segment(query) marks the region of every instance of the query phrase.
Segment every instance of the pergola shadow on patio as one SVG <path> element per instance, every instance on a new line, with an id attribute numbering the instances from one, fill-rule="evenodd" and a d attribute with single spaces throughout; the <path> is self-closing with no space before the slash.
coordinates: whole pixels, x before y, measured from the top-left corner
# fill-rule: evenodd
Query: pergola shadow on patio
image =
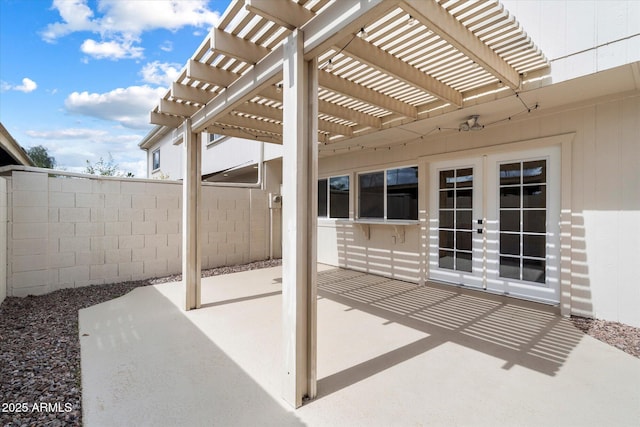
<path id="1" fill-rule="evenodd" d="M 183 312 L 184 287 L 170 283 L 141 288 L 120 298 L 80 311 L 80 329 L 84 420 L 87 425 L 457 425 L 540 425 L 551 421 L 559 425 L 631 425 L 638 420 L 640 361 L 581 333 L 551 307 L 434 284 L 422 286 L 348 270 L 318 266 L 318 397 L 293 412 L 281 395 L 283 340 L 281 282 L 281 268 L 271 268 L 202 279 L 202 309 Z"/>
<path id="2" fill-rule="evenodd" d="M 319 380 L 318 387 L 320 397 L 376 374 L 446 343 L 452 343 L 478 351 L 504 361 L 503 369 L 509 369 L 517 365 L 548 375 L 555 375 L 583 336 L 569 321 L 560 317 L 556 308 L 497 295 L 483 294 L 464 289 L 431 283 L 427 287 L 350 270 L 336 269 L 318 273 L 318 296 L 386 320 L 385 324 L 396 323 L 428 335 L 416 341 Z"/>

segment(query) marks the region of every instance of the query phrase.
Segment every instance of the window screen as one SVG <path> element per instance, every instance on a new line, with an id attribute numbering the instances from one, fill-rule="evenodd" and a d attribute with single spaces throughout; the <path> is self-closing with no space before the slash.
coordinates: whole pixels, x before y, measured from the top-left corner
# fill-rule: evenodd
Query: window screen
<path id="1" fill-rule="evenodd" d="M 384 172 L 378 172 L 359 174 L 359 207 L 358 216 L 361 218 L 384 218 Z"/>
<path id="2" fill-rule="evenodd" d="M 338 177 L 333 177 L 329 179 L 329 209 L 331 218 L 349 218 L 349 176 L 340 176 Z"/>

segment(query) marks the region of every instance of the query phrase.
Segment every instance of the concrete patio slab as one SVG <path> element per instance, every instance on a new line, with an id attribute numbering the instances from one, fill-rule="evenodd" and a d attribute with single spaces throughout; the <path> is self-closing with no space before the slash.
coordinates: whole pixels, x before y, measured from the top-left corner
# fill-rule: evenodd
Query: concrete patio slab
<path id="1" fill-rule="evenodd" d="M 203 309 L 187 312 L 182 311 L 184 294 L 181 284 L 169 283 L 137 289 L 123 297 L 79 311 L 84 423 L 89 426 L 266 425 L 354 426 L 481 425 L 637 426 L 640 419 L 640 360 L 583 334 L 547 306 L 435 284 L 422 286 L 352 271 L 319 266 L 318 337 L 318 398 L 293 412 L 281 398 L 281 268 L 264 269 L 202 279 Z"/>

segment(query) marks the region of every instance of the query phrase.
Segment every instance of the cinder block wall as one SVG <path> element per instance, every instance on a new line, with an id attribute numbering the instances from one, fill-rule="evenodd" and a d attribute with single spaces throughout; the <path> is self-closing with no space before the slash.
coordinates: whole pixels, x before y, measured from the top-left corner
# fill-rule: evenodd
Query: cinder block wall
<path id="1" fill-rule="evenodd" d="M 181 272 L 182 186 L 176 182 L 122 179 L 86 179 L 71 177 L 51 177 L 45 173 L 14 171 L 7 181 L 8 223 L 6 275 L 8 296 L 20 296 L 44 294 L 58 289 L 142 279 L 172 274 Z M 203 189 L 202 220 L 202 268 L 243 263 L 268 258 L 269 218 L 267 193 L 257 189 L 216 187 L 205 185 Z"/>
<path id="2" fill-rule="evenodd" d="M 7 183 L 4 178 L 0 177 L 0 304 L 3 302 L 7 295 L 7 279 L 6 271 L 7 265 L 7 212 L 8 208 L 7 203 Z"/>

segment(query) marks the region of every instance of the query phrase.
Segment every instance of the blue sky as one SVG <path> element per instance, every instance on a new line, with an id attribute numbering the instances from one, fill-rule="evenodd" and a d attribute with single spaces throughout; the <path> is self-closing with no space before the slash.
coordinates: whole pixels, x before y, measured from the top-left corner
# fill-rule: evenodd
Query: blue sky
<path id="1" fill-rule="evenodd" d="M 87 160 L 94 162 L 111 154 L 122 170 L 133 172 L 136 177 L 144 177 L 146 161 L 137 144 L 152 127 L 148 122 L 148 113 L 227 7 L 228 0 L 0 0 L 0 121 L 24 148 L 43 144 L 55 158 L 58 165 L 68 171 L 83 172 Z"/>

